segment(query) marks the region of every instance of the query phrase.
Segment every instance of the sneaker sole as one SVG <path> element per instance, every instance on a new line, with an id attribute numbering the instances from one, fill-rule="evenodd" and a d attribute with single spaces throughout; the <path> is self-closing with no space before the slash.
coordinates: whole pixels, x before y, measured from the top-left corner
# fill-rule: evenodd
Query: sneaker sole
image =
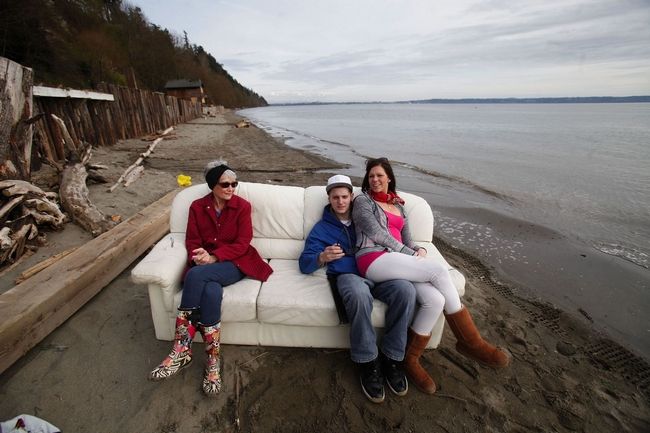
<path id="1" fill-rule="evenodd" d="M 394 389 L 391 385 L 390 382 L 386 381 L 386 383 L 393 394 L 394 394 L 401 397 L 401 396 L 405 396 L 408 392 L 408 381 L 406 377 L 405 376 L 406 387 L 403 391 L 399 392 Z"/>
<path id="2" fill-rule="evenodd" d="M 371 402 L 376 403 L 382 403 L 385 399 L 385 392 L 383 393 L 381 397 L 373 397 L 367 393 L 363 385 L 363 383 L 360 379 L 361 387 L 361 388 L 364 394 Z"/>

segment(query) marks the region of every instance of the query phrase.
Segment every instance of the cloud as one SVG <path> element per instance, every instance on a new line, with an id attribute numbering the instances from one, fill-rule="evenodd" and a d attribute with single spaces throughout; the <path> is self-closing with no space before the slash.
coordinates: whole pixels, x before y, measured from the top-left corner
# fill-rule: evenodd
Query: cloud
<path id="1" fill-rule="evenodd" d="M 388 100 L 438 97 L 615 95 L 650 94 L 650 3 L 640 0 L 492 1 L 355 1 L 331 0 L 327 2 L 283 0 L 268 2 L 250 1 L 236 2 L 199 2 L 201 25 L 188 28 L 190 38 L 211 52 L 238 81 L 266 97 L 271 102 L 303 101 L 316 96 L 330 100 Z M 173 22 L 185 26 L 186 18 L 177 13 Z M 172 2 L 165 2 L 156 11 L 171 7 Z M 145 15 L 152 8 L 144 7 Z"/>

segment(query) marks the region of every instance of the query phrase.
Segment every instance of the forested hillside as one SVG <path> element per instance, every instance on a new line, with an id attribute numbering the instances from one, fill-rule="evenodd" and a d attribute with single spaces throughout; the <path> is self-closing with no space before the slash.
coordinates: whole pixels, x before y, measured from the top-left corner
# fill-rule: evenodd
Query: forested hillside
<path id="1" fill-rule="evenodd" d="M 187 35 L 176 35 L 148 21 L 141 10 L 122 0 L 1 0 L 0 5 L 0 55 L 34 69 L 34 82 L 52 86 L 62 86 L 76 88 L 94 88 L 97 83 L 104 82 L 133 86 L 133 78 L 139 87 L 162 92 L 167 80 L 183 78 L 203 81 L 205 90 L 213 102 L 228 107 L 247 107 L 267 105 L 265 99 L 237 82 L 210 53 L 188 40 Z"/>

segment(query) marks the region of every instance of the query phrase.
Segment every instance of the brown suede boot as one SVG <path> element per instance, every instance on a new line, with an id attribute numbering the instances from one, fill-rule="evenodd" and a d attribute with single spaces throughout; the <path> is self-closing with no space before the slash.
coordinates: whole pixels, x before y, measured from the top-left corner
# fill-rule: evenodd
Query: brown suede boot
<path id="1" fill-rule="evenodd" d="M 422 335 L 415 333 L 410 327 L 408 330 L 408 340 L 403 365 L 404 369 L 409 380 L 421 391 L 428 394 L 434 394 L 436 390 L 436 384 L 420 364 L 419 360 L 424 350 L 430 339 L 431 335 Z"/>
<path id="2" fill-rule="evenodd" d="M 485 366 L 492 368 L 503 368 L 508 366 L 510 362 L 510 356 L 502 350 L 486 342 L 481 336 L 474 323 L 468 310 L 463 306 L 461 310 L 456 313 L 450 314 L 444 314 L 453 333 L 457 339 L 456 350 L 460 353 L 476 361 Z"/>

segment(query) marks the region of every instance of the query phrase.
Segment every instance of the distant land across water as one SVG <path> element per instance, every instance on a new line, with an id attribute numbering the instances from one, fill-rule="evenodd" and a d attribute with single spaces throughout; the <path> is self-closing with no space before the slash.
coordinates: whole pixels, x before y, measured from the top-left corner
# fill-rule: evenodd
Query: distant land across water
<path id="1" fill-rule="evenodd" d="M 310 105 L 360 104 L 543 104 L 572 103 L 646 103 L 650 102 L 650 95 L 642 95 L 640 96 L 626 96 L 622 97 L 610 96 L 574 97 L 555 97 L 533 98 L 471 98 L 449 99 L 431 99 L 402 101 L 384 102 L 377 101 L 373 102 L 321 102 L 317 101 L 311 102 L 283 103 L 270 104 L 277 106 Z"/>

